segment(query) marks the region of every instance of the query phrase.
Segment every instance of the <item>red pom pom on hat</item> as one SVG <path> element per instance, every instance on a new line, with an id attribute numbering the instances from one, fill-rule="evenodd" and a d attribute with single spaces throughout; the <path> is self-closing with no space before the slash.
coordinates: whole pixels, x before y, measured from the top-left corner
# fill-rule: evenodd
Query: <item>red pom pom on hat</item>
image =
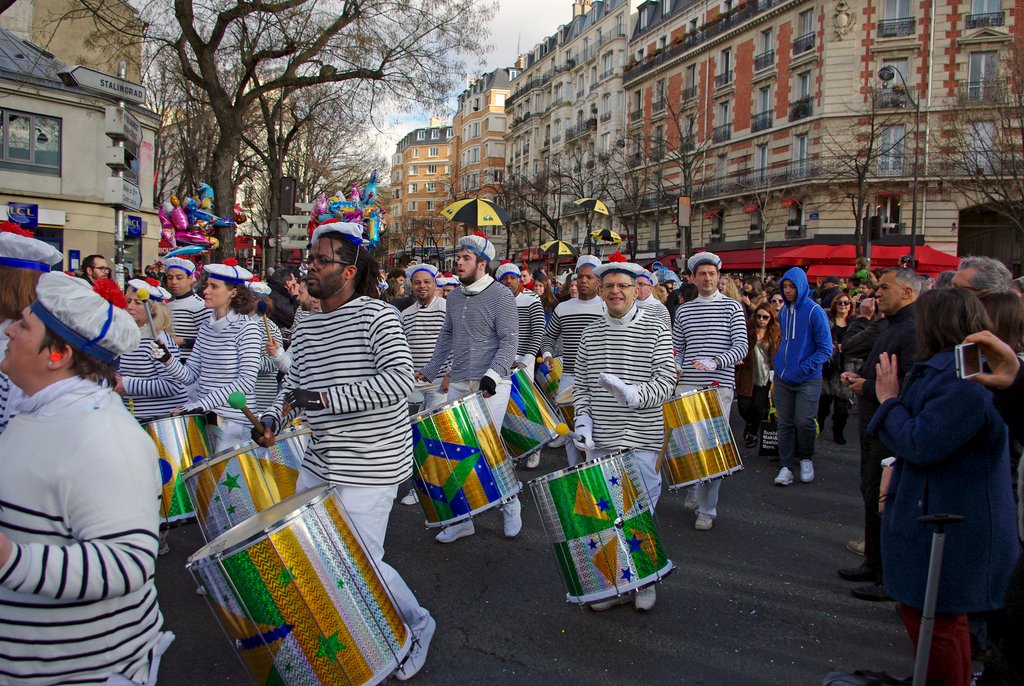
<path id="1" fill-rule="evenodd" d="M 620 250 L 618 250 L 612 254 L 608 257 L 608 261 L 611 262 L 624 263 L 628 261 L 626 257 L 622 254 Z"/>
<path id="2" fill-rule="evenodd" d="M 102 278 L 96 280 L 93 285 L 93 291 L 118 308 L 123 309 L 127 308 L 127 300 L 125 296 L 114 281 L 108 278 Z"/>
<path id="3" fill-rule="evenodd" d="M 499 264 L 499 265 L 512 264 L 512 261 L 509 259 L 503 259 Z"/>
<path id="4" fill-rule="evenodd" d="M 152 287 L 157 288 L 161 285 L 157 279 L 151 277 L 147 277 L 145 280 L 147 284 L 151 286 Z"/>
<path id="5" fill-rule="evenodd" d="M 447 278 L 452 278 L 453 276 L 454 275 L 450 272 L 444 272 L 444 276 Z"/>
<path id="6" fill-rule="evenodd" d="M 0 232 L 18 235 L 25 237 L 34 238 L 34 233 L 22 227 L 17 223 L 9 221 L 0 222 Z"/>
<path id="7" fill-rule="evenodd" d="M 222 263 L 223 265 L 231 267 L 237 267 L 239 263 L 238 263 L 237 259 L 233 258 L 226 258 Z"/>
<path id="8" fill-rule="evenodd" d="M 487 234 L 482 231 L 478 230 L 472 233 L 472 235 L 486 239 L 487 239 Z"/>

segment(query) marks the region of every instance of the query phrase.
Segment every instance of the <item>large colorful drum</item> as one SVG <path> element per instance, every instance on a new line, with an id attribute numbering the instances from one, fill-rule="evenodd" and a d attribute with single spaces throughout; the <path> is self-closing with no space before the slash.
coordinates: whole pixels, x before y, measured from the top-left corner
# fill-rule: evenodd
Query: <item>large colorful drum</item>
<path id="1" fill-rule="evenodd" d="M 717 390 L 710 388 L 683 393 L 663 406 L 666 434 L 666 439 L 662 454 L 663 472 L 671 490 L 681 489 L 690 485 L 723 477 L 743 469 L 741 461 L 727 416 L 722 410 Z"/>
<path id="2" fill-rule="evenodd" d="M 208 458 L 211 454 L 211 442 L 208 436 L 206 420 L 203 415 L 178 415 L 147 422 L 143 427 L 155 443 L 158 455 L 158 464 L 162 485 L 160 508 L 161 515 L 166 523 L 190 519 L 195 516 L 194 508 L 181 478 L 182 473 L 191 468 L 195 462 Z"/>
<path id="3" fill-rule="evenodd" d="M 511 377 L 511 392 L 501 431 L 508 452 L 515 461 L 538 451 L 558 437 L 556 430 L 559 422 L 547 399 L 532 380 L 525 369 L 519 369 Z"/>
<path id="4" fill-rule="evenodd" d="M 565 423 L 570 429 L 574 427 L 574 420 L 575 416 L 574 405 L 574 384 L 571 384 L 561 392 L 557 394 L 555 399 L 556 405 Z"/>
<path id="5" fill-rule="evenodd" d="M 538 358 L 538 362 L 536 370 L 536 374 L 539 380 L 541 389 L 552 403 L 555 402 L 561 377 L 563 372 L 562 362 L 557 358 L 553 358 L 552 366 L 547 365 L 542 358 Z"/>
<path id="6" fill-rule="evenodd" d="M 566 590 L 566 601 L 579 604 L 599 602 L 651 584 L 663 578 L 672 571 L 673 565 L 664 552 L 645 486 L 632 450 L 624 450 L 534 479 L 530 484 L 548 538 L 553 547 Z"/>
<path id="7" fill-rule="evenodd" d="M 294 495 L 303 457 L 311 432 L 308 427 L 290 427 L 279 434 L 273 447 L 265 448 L 253 442 L 236 447 L 196 464 L 181 476 L 196 511 L 197 519 L 207 541 L 211 541 L 229 529 L 277 503 Z"/>
<path id="8" fill-rule="evenodd" d="M 492 420 L 482 393 L 476 392 L 412 418 L 415 475 L 414 482 L 429 527 L 448 526 L 506 502 L 523 488 L 504 447 L 499 433 Z"/>
<path id="9" fill-rule="evenodd" d="M 393 673 L 410 648 L 411 635 L 373 563 L 346 520 L 340 500 L 332 488 L 325 485 L 297 495 L 263 511 L 205 546 L 189 558 L 187 566 L 205 591 L 207 599 L 254 680 L 260 685 L 377 684 Z"/>

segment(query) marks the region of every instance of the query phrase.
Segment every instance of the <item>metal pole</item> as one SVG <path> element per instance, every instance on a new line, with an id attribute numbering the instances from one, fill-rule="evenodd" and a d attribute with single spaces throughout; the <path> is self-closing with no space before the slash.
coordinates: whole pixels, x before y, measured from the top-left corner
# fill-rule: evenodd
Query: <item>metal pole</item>
<path id="1" fill-rule="evenodd" d="M 920 93 L 915 100 L 916 110 L 915 133 L 914 170 L 913 182 L 912 201 L 911 240 L 910 252 L 911 266 L 915 265 L 916 244 L 917 230 L 917 210 L 919 178 L 919 154 L 920 146 L 919 142 L 920 128 Z"/>
<path id="2" fill-rule="evenodd" d="M 933 633 L 944 545 L 945 525 L 960 523 L 965 520 L 964 516 L 945 514 L 920 516 L 917 521 L 923 524 L 932 524 L 936 527 L 933 533 L 926 587 L 919 629 L 912 686 L 925 686 Z"/>
<path id="3" fill-rule="evenodd" d="M 120 289 L 124 289 L 125 282 L 124 251 L 125 228 L 124 224 L 125 220 L 123 208 L 119 205 L 115 208 L 114 227 L 114 279 Z M 125 79 L 127 67 L 125 61 L 118 61 L 117 76 L 121 79 Z M 123 111 L 127 102 L 120 98 L 117 103 L 119 108 Z M 124 139 L 119 139 L 113 144 L 119 148 L 124 148 Z M 124 172 L 119 168 L 114 174 L 117 178 L 123 178 Z"/>

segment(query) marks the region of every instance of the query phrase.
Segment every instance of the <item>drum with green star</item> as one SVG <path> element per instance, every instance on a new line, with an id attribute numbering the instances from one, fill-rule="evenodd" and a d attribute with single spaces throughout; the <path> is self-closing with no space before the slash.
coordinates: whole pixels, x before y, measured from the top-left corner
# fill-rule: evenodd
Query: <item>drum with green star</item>
<path id="1" fill-rule="evenodd" d="M 520 460 L 540 450 L 559 436 L 556 430 L 560 422 L 551 407 L 547 398 L 539 389 L 525 369 L 519 369 L 512 375 L 510 395 L 506 413 L 501 428 L 501 435 L 510 456 L 515 460 Z"/>
<path id="2" fill-rule="evenodd" d="M 232 527 L 243 522 L 259 512 L 295 494 L 302 461 L 311 432 L 307 426 L 288 427 L 276 436 L 274 446 L 265 448 L 253 442 L 234 447 L 198 463 L 182 474 L 182 480 L 195 508 L 197 520 L 207 541 L 211 541 Z"/>
<path id="3" fill-rule="evenodd" d="M 182 474 L 196 463 L 211 456 L 211 443 L 208 435 L 205 415 L 177 415 L 148 422 L 142 426 L 154 442 L 157 449 L 159 470 L 162 486 L 160 502 L 160 514 L 166 524 L 195 518 L 194 507 L 182 480 Z"/>
<path id="4" fill-rule="evenodd" d="M 412 636 L 377 571 L 343 513 L 343 505 L 333 486 L 322 486 L 299 494 L 266 509 L 214 540 L 189 558 L 187 566 L 206 593 L 207 600 L 254 680 L 262 686 L 304 686 L 318 684 L 378 684 L 394 672 L 410 649 Z"/>
<path id="5" fill-rule="evenodd" d="M 609 599 L 651 584 L 663 578 L 673 570 L 673 563 L 666 556 L 651 508 L 649 497 L 632 450 L 625 450 L 547 475 L 529 482 L 547 535 L 552 546 L 565 587 L 568 603 L 587 604 Z"/>

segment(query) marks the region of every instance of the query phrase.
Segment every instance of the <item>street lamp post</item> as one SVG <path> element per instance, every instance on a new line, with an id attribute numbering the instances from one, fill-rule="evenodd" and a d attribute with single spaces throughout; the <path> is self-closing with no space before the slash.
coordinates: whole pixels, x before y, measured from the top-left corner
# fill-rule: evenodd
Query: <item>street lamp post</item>
<path id="1" fill-rule="evenodd" d="M 914 157 L 912 203 L 910 259 L 912 265 L 916 264 L 915 258 L 917 231 L 917 206 L 919 179 L 919 148 L 920 120 L 920 96 L 912 98 L 910 94 L 910 89 L 906 82 L 903 74 L 896 68 L 890 65 L 885 65 L 878 71 L 878 77 L 885 83 L 891 82 L 895 76 L 898 76 L 903 86 L 907 98 L 911 100 L 916 112 L 915 119 Z"/>

